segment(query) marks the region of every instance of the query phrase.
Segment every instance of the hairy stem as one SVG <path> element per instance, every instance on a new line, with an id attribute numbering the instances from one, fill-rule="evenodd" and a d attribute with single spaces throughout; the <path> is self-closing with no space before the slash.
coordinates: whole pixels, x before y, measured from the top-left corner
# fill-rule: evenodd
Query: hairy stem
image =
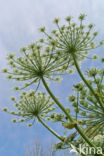
<path id="1" fill-rule="evenodd" d="M 65 108 L 58 100 L 51 91 L 48 86 L 43 77 L 42 80 L 42 81 L 47 91 L 52 98 L 55 102 L 66 115 L 69 119 L 71 122 L 75 122 L 74 121 L 71 115 L 69 114 Z M 83 138 L 89 145 L 89 146 L 94 147 L 97 151 L 97 148 L 89 139 L 82 131 L 78 126 L 79 125 L 75 126 L 76 129 Z"/>
<path id="2" fill-rule="evenodd" d="M 78 73 L 83 81 L 90 90 L 95 97 L 98 102 L 103 110 L 104 112 L 104 106 L 99 98 L 92 87 L 88 82 L 86 79 L 83 75 L 81 71 L 77 61 L 74 55 L 72 55 L 73 57 L 74 63 Z"/>

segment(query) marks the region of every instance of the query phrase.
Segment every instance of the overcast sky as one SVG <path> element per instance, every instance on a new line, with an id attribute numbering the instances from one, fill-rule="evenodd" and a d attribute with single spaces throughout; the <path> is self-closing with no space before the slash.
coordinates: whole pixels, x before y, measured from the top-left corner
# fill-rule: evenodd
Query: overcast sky
<path id="1" fill-rule="evenodd" d="M 76 21 L 78 16 L 81 12 L 87 14 L 87 21 L 92 22 L 90 23 L 95 23 L 96 27 L 99 31 L 99 39 L 102 39 L 104 35 L 104 0 L 0 0 L 0 70 L 5 67 L 6 67 L 6 63 L 5 58 L 7 53 L 12 52 L 18 53 L 21 46 L 24 46 L 36 40 L 41 36 L 37 30 L 40 26 L 46 26 L 49 32 L 53 26 L 52 21 L 54 17 L 59 17 L 63 19 L 64 18 L 69 15 L 73 16 Z M 48 140 L 51 136 L 49 132 L 39 124 L 34 125 L 31 129 L 26 127 L 26 124 L 20 125 L 13 125 L 10 121 L 12 117 L 10 115 L 0 112 L 0 156 L 23 156 L 25 144 L 26 145 L 30 144 L 38 137 L 47 144 Z M 0 76 L 0 109 L 5 106 L 13 105 L 10 101 L 10 97 L 16 94 L 12 90 L 14 83 L 12 82 L 5 81 L 5 77 L 2 73 Z M 63 98 L 71 92 L 71 84 L 75 82 L 76 77 L 71 77 L 64 81 L 61 86 L 59 85 L 54 85 L 52 88 L 57 95 Z M 103 55 L 103 51 L 100 51 L 100 56 Z M 87 66 L 87 62 L 83 65 Z M 94 63 L 90 62 L 90 66 Z M 63 88 L 65 93 L 63 95 Z M 65 99 L 60 99 L 63 101 Z M 70 79 L 70 84 L 69 82 Z M 63 86 L 64 83 L 64 87 Z"/>

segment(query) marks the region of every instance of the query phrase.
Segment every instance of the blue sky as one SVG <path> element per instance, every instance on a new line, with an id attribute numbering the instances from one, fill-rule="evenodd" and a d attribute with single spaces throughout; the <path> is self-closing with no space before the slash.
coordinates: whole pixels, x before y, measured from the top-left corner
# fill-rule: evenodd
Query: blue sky
<path id="1" fill-rule="evenodd" d="M 6 54 L 10 52 L 14 52 L 18 53 L 20 47 L 27 45 L 41 37 L 37 30 L 41 26 L 46 26 L 49 32 L 52 27 L 52 22 L 53 18 L 57 17 L 64 18 L 69 15 L 73 16 L 76 21 L 78 16 L 81 12 L 87 14 L 87 21 L 92 22 L 90 23 L 95 23 L 96 27 L 99 31 L 99 39 L 102 39 L 104 35 L 104 0 L 8 0 L 0 0 L 0 70 L 6 66 Z M 29 144 L 33 144 L 34 140 L 38 137 L 47 146 L 50 139 L 52 139 L 52 135 L 43 127 L 39 124 L 35 124 L 32 128 L 27 128 L 25 124 L 12 124 L 11 121 L 12 117 L 5 113 L 0 112 L 0 156 L 24 156 L 24 148 Z M 12 89 L 15 83 L 11 81 L 6 81 L 4 75 L 0 73 L 0 109 L 6 106 L 11 107 L 12 103 L 9 101 L 10 97 L 16 94 Z M 65 77 L 65 79 L 61 85 L 55 85 L 55 84 L 51 87 L 52 89 L 58 97 L 61 97 L 61 101 L 65 102 L 65 98 L 71 93 L 71 89 L 72 85 L 75 81 L 80 80 L 78 76 L 68 76 L 70 77 Z M 83 70 L 89 64 L 90 67 L 94 63 L 86 61 L 83 65 L 84 65 Z M 103 56 L 103 50 L 101 47 L 100 50 L 96 50 L 97 54 L 98 52 L 100 56 Z M 60 126 L 56 127 L 57 128 L 53 127 L 58 131 L 60 131 Z M 52 140 L 56 140 L 54 136 Z M 96 65 L 100 65 L 97 62 Z"/>

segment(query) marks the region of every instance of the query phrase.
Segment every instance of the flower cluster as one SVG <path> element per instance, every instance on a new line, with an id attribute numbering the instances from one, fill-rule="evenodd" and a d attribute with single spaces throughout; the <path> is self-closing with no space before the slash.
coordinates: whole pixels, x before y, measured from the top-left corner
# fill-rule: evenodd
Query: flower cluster
<path id="1" fill-rule="evenodd" d="M 11 99 L 11 100 L 15 102 L 14 106 L 16 109 L 16 111 L 13 111 L 9 112 L 7 108 L 5 108 L 1 111 L 4 111 L 16 116 L 23 117 L 19 120 L 13 119 L 12 121 L 15 123 L 28 121 L 29 120 L 33 120 L 33 123 L 35 118 L 42 117 L 40 118 L 44 117 L 52 111 L 55 110 L 55 107 L 53 107 L 54 103 L 50 100 L 50 96 L 46 96 L 44 92 L 36 92 L 32 90 L 31 90 L 28 92 L 23 91 L 20 95 L 20 100 L 17 102 L 13 96 Z"/>
<path id="2" fill-rule="evenodd" d="M 58 54 L 60 60 L 61 57 L 63 57 L 65 61 L 66 60 L 66 58 L 69 65 L 73 65 L 74 64 L 73 59 L 74 56 L 77 60 L 78 61 L 82 61 L 83 59 L 87 57 L 88 51 L 96 48 L 104 44 L 103 41 L 100 41 L 96 46 L 96 42 L 95 44 L 94 40 L 98 34 L 98 32 L 96 31 L 92 31 L 92 30 L 94 27 L 94 25 L 92 24 L 87 25 L 87 26 L 83 24 L 83 22 L 85 19 L 86 15 L 84 14 L 80 14 L 79 18 L 78 16 L 79 21 L 79 25 L 78 25 L 72 21 L 72 17 L 70 16 L 69 16 L 65 19 L 68 24 L 60 26 L 59 23 L 60 20 L 57 18 L 55 18 L 53 22 L 56 24 L 57 28 L 56 30 L 52 30 L 51 34 L 47 34 L 45 27 L 40 28 L 39 31 L 43 33 L 47 36 L 47 44 L 48 46 L 52 46 L 55 54 Z"/>
<path id="3" fill-rule="evenodd" d="M 43 77 L 49 79 L 51 79 L 57 82 L 61 81 L 60 77 L 56 77 L 54 76 L 61 75 L 67 73 L 73 73 L 73 69 L 68 68 L 74 65 L 74 62 L 73 57 L 77 59 L 77 61 L 80 61 L 87 57 L 88 51 L 92 49 L 96 48 L 103 44 L 103 41 L 100 41 L 97 46 L 93 41 L 97 35 L 99 33 L 95 32 L 92 32 L 93 26 L 94 28 L 93 24 L 89 24 L 88 26 L 83 25 L 83 20 L 84 20 L 86 16 L 82 13 L 79 17 L 80 24 L 78 26 L 77 24 L 72 22 L 72 17 L 68 16 L 65 20 L 67 21 L 68 25 L 59 26 L 59 19 L 54 19 L 54 23 L 56 24 L 58 28 L 57 30 L 53 30 L 51 34 L 49 36 L 46 32 L 45 27 L 40 28 L 39 30 L 47 36 L 47 40 L 42 38 L 36 42 L 29 45 L 30 46 L 20 48 L 20 50 L 23 54 L 22 56 L 16 57 L 14 53 L 10 53 L 7 57 L 8 61 L 8 65 L 10 66 L 10 69 L 3 69 L 2 71 L 3 73 L 7 73 L 7 79 L 12 79 L 18 81 L 26 82 L 22 87 L 22 89 L 36 83 L 38 84 L 37 87 L 39 86 L 40 82 Z M 19 90 L 20 88 L 15 86 L 14 90 Z M 94 59 L 97 57 L 93 57 Z"/>
<path id="4" fill-rule="evenodd" d="M 23 53 L 23 55 L 19 57 L 14 57 L 16 56 L 12 53 L 8 54 L 7 59 L 8 59 L 8 63 L 10 67 L 10 69 L 3 69 L 2 72 L 8 74 L 7 78 L 10 79 L 12 79 L 18 81 L 27 82 L 23 85 L 22 89 L 27 87 L 31 85 L 32 84 L 38 83 L 38 87 L 40 83 L 40 81 L 43 77 L 49 79 L 51 79 L 57 82 L 60 82 L 60 77 L 56 77 L 57 75 L 61 75 L 67 65 L 67 63 L 63 62 L 63 58 L 59 60 L 57 60 L 57 56 L 55 55 L 54 57 L 52 48 L 42 46 L 42 44 L 40 41 L 40 40 L 35 43 L 32 44 L 27 47 L 23 47 L 19 50 Z M 18 87 L 13 88 L 16 90 L 17 90 L 21 89 Z M 47 51 L 51 53 L 48 56 Z"/>
<path id="5" fill-rule="evenodd" d="M 56 113 L 55 112 L 51 114 L 50 117 L 47 118 L 48 121 L 57 122 L 62 122 L 65 118 L 66 117 L 62 114 Z"/>
<path id="6" fill-rule="evenodd" d="M 78 114 L 78 118 L 80 119 L 84 119 L 85 121 L 85 125 L 86 125 L 88 129 L 92 129 L 91 134 L 88 135 L 92 137 L 94 136 L 92 135 L 90 135 L 94 133 L 94 135 L 96 130 L 96 136 L 101 130 L 101 134 L 103 132 L 104 122 L 104 112 L 101 107 L 92 93 L 89 89 L 87 89 L 86 85 L 83 83 L 81 82 L 75 85 L 74 86 L 73 90 L 78 93 L 76 96 L 74 95 L 69 96 L 68 98 L 69 102 L 71 102 L 73 107 L 74 107 L 76 111 L 77 108 Z M 92 87 L 93 85 L 94 90 L 96 94 L 96 97 L 97 95 L 103 104 L 104 104 L 104 82 L 103 84 L 104 76 L 104 69 L 96 68 L 91 68 L 86 71 L 86 75 L 91 79 L 87 79 L 87 80 Z M 87 134 L 87 131 L 86 132 Z"/>

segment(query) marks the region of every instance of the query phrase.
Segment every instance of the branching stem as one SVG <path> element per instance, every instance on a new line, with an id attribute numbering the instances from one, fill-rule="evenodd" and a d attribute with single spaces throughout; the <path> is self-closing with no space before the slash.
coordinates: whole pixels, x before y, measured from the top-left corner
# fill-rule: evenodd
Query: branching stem
<path id="1" fill-rule="evenodd" d="M 99 98 L 92 87 L 88 82 L 82 73 L 79 66 L 77 61 L 75 55 L 72 55 L 74 62 L 76 68 L 78 73 L 83 81 L 90 90 L 95 97 L 98 102 L 103 110 L 104 113 L 104 106 Z"/>
<path id="2" fill-rule="evenodd" d="M 39 116 L 38 118 L 39 122 L 47 129 L 55 136 L 60 140 L 63 142 L 64 142 L 65 138 L 56 133 L 53 129 L 51 129 Z M 88 156 L 82 153 L 80 154 L 83 156 Z M 80 152 L 78 148 L 77 150 L 79 152 Z"/>
<path id="3" fill-rule="evenodd" d="M 48 86 L 45 80 L 44 79 L 43 77 L 42 79 L 43 85 L 44 85 L 47 91 L 51 97 L 54 101 L 66 115 L 72 123 L 73 121 L 74 123 L 74 120 L 70 114 L 69 114 L 65 108 L 58 100 L 51 91 Z M 89 145 L 89 146 L 94 147 L 97 151 L 97 148 L 89 139 L 82 131 L 78 126 L 78 125 L 75 127 L 76 129 L 83 138 Z M 101 156 L 104 156 L 102 153 Z"/>

